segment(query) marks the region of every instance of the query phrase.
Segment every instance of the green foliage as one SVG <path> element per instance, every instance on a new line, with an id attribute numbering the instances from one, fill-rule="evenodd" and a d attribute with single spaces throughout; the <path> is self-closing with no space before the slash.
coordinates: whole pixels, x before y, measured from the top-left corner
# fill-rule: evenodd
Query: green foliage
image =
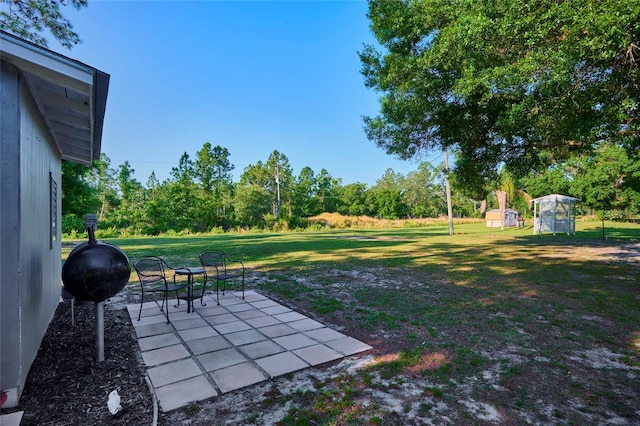
<path id="1" fill-rule="evenodd" d="M 90 167 L 69 161 L 62 160 L 62 177 L 61 181 L 62 191 L 62 216 L 69 215 L 73 215 L 84 218 L 84 214 L 93 214 L 97 212 L 100 202 L 96 196 L 96 189 L 89 183 L 88 178 L 91 171 Z"/>
<path id="2" fill-rule="evenodd" d="M 87 6 L 87 0 L 0 0 L 0 3 L 8 5 L 0 10 L 0 29 L 11 32 L 25 39 L 46 47 L 47 43 L 46 38 L 39 34 L 47 28 L 51 33 L 63 46 L 70 48 L 79 42 L 80 38 L 72 29 L 72 25 L 62 14 L 60 6 L 71 5 L 77 9 Z"/>
<path id="3" fill-rule="evenodd" d="M 602 145 L 593 155 L 582 155 L 570 163 L 569 168 L 573 170 L 570 190 L 572 195 L 580 197 L 585 205 L 598 211 L 621 212 L 615 217 L 608 217 L 621 219 L 629 215 L 636 215 L 640 213 L 640 163 L 637 158 L 630 157 L 625 150 L 618 145 Z"/>
<path id="4" fill-rule="evenodd" d="M 62 216 L 62 222 L 61 233 L 64 235 L 74 235 L 85 231 L 84 221 L 84 217 L 81 218 L 74 214 L 67 214 Z"/>
<path id="5" fill-rule="evenodd" d="M 265 188 L 258 185 L 241 186 L 237 187 L 235 201 L 236 218 L 239 223 L 255 225 L 265 225 L 265 216 L 271 212 L 273 196 Z"/>
<path id="6" fill-rule="evenodd" d="M 338 212 L 344 215 L 356 216 L 369 215 L 371 214 L 371 209 L 367 204 L 367 186 L 363 183 L 354 183 L 346 185 L 341 188 L 341 204 L 338 208 Z"/>
<path id="7" fill-rule="evenodd" d="M 550 194 L 569 194 L 570 183 L 570 177 L 568 172 L 565 168 L 563 164 L 558 164 L 550 167 L 542 172 L 531 172 L 520 180 L 525 191 L 534 198 L 540 197 Z"/>
<path id="8" fill-rule="evenodd" d="M 554 193 L 576 196 L 581 200 L 579 206 L 595 211 L 603 218 L 620 219 L 637 216 L 640 212 L 640 164 L 637 153 L 633 154 L 626 151 L 622 145 L 603 143 L 591 152 L 573 155 L 565 162 L 553 166 L 543 172 L 531 173 L 520 181 L 532 198 Z"/>
<path id="9" fill-rule="evenodd" d="M 373 33 L 382 48 L 367 45 L 360 53 L 365 86 L 380 92 L 380 115 L 364 118 L 367 137 L 391 154 L 404 158 L 415 157 L 420 151 L 456 147 L 456 173 L 464 189 L 481 189 L 494 179 L 499 165 L 504 164 L 517 176 L 569 157 L 573 151 L 584 151 L 600 140 L 624 142 L 628 148 L 638 147 L 640 87 L 637 83 L 639 75 L 640 3 L 618 0 L 603 2 L 595 0 L 540 1 L 510 0 L 495 2 L 428 0 L 419 2 L 396 0 L 369 0 L 369 16 Z"/>
<path id="10" fill-rule="evenodd" d="M 98 213 L 100 229 L 112 229 L 110 235 L 146 235 L 206 233 L 232 230 L 259 231 L 267 229 L 273 231 L 369 228 L 384 226 L 422 227 L 433 225 L 433 220 L 425 219 L 446 216 L 446 201 L 444 193 L 443 167 L 424 162 L 414 171 L 405 176 L 390 169 L 370 188 L 362 183 L 343 185 L 323 168 L 317 175 L 308 167 L 303 168 L 297 177 L 286 177 L 291 171 L 285 156 L 275 151 L 266 164 L 260 161 L 247 167 L 236 185 L 227 173 L 232 169 L 226 149 L 205 144 L 198 153 L 196 162 L 192 163 L 187 153 L 183 154 L 170 179 L 160 183 L 152 172 L 145 187 L 136 180 L 135 171 L 127 161 L 121 164 L 116 171 L 111 169 L 109 158 L 105 155 L 90 168 L 65 161 L 63 165 L 62 194 L 63 206 L 63 234 L 85 232 L 79 224 L 86 213 Z M 510 195 L 509 206 L 526 215 L 529 210 L 531 197 L 555 192 L 573 195 L 584 200 L 583 207 L 602 210 L 604 217 L 621 219 L 640 214 L 639 162 L 619 145 L 603 145 L 588 155 L 577 155 L 543 172 L 532 173 L 521 179 L 516 179 L 505 169 L 501 171 L 502 184 Z M 480 200 L 468 199 L 455 185 L 452 196 L 454 217 L 479 217 Z M 498 206 L 492 193 L 501 186 L 497 180 L 482 189 L 490 209 Z M 276 218 L 277 186 L 276 176 L 281 182 L 281 213 Z M 407 220 L 420 217 L 426 220 Z"/>

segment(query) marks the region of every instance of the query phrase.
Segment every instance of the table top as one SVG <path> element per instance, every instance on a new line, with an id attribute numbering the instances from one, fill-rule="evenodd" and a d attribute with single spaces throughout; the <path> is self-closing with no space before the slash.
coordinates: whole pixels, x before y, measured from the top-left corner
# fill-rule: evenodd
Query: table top
<path id="1" fill-rule="evenodd" d="M 176 274 L 181 275 L 203 274 L 207 271 L 203 268 L 201 267 L 183 267 L 174 270 Z"/>

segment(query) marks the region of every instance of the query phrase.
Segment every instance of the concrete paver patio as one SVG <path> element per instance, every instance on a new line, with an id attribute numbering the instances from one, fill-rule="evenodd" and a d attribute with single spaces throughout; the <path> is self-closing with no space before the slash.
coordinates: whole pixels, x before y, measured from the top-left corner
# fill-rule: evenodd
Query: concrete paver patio
<path id="1" fill-rule="evenodd" d="M 369 345 L 331 329 L 254 291 L 246 291 L 244 301 L 239 293 L 230 292 L 220 296 L 220 306 L 212 296 L 205 296 L 205 307 L 196 302 L 195 312 L 187 313 L 185 302 L 175 308 L 175 300 L 169 300 L 170 324 L 166 324 L 166 318 L 160 310 L 160 304 L 155 301 L 144 302 L 141 321 L 136 320 L 140 304 L 127 305 L 127 309 L 132 320 L 149 377 L 161 407 L 164 412 L 293 372 L 339 359 L 372 349 Z"/>

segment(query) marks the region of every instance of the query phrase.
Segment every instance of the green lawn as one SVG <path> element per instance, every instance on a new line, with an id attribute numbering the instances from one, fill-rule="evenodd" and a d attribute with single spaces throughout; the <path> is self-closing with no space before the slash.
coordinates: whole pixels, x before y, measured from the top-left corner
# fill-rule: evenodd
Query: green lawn
<path id="1" fill-rule="evenodd" d="M 122 248 L 132 260 L 143 255 L 162 255 L 173 265 L 197 264 L 197 253 L 207 248 L 225 249 L 232 258 L 241 258 L 249 269 L 247 287 L 264 293 L 327 324 L 343 327 L 342 331 L 374 346 L 374 362 L 352 374 L 344 373 L 317 383 L 313 389 L 301 389 L 273 398 L 267 398 L 246 418 L 259 423 L 262 414 L 278 407 L 287 409 L 281 424 L 422 424 L 426 422 L 458 424 L 601 424 L 607 422 L 640 423 L 640 225 L 605 222 L 605 241 L 601 222 L 577 222 L 577 236 L 534 236 L 530 226 L 523 229 L 489 230 L 482 223 L 455 225 L 456 234 L 449 237 L 447 225 L 377 230 L 349 230 L 272 234 L 249 233 L 200 236 L 118 239 L 108 240 Z M 132 281 L 126 290 L 135 295 L 136 284 Z"/>

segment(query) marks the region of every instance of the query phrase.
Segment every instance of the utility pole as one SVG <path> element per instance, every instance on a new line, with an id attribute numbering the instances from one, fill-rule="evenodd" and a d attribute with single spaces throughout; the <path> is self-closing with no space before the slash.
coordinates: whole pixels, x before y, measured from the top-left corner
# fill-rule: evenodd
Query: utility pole
<path id="1" fill-rule="evenodd" d="M 276 183 L 276 205 L 275 218 L 279 220 L 280 204 L 280 194 L 279 173 L 279 162 L 277 158 L 276 159 L 276 173 L 275 177 Z"/>
<path id="2" fill-rule="evenodd" d="M 448 213 L 448 217 L 449 235 L 453 235 L 454 233 L 453 220 L 452 207 L 451 192 L 449 180 L 448 150 L 446 148 L 444 151 L 445 175 L 445 182 L 447 203 Z"/>

